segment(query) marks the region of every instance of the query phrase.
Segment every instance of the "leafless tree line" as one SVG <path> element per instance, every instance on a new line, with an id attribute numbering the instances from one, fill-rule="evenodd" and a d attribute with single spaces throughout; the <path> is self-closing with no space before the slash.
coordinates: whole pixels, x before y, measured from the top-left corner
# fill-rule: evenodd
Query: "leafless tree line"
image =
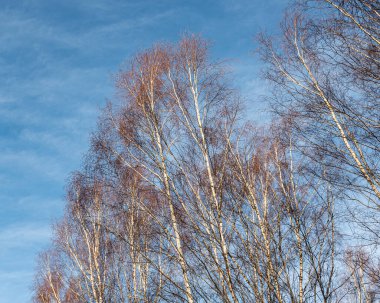
<path id="1" fill-rule="evenodd" d="M 196 36 L 186 36 L 176 45 L 157 45 L 132 59 L 127 70 L 120 73 L 116 80 L 119 102 L 107 106 L 102 115 L 83 169 L 74 175 L 68 187 L 66 216 L 54 227 L 55 233 L 52 248 L 41 254 L 34 287 L 34 300 L 39 303 L 64 302 L 264 302 L 375 302 L 379 301 L 380 269 L 377 246 L 380 215 L 379 134 L 380 123 L 379 106 L 380 15 L 378 2 L 369 0 L 339 1 L 322 0 L 299 2 L 285 18 L 281 41 L 261 36 L 263 59 L 268 63 L 267 76 L 273 84 L 276 122 L 267 127 L 256 127 L 243 116 L 244 107 L 223 66 L 208 59 L 208 43 Z"/>

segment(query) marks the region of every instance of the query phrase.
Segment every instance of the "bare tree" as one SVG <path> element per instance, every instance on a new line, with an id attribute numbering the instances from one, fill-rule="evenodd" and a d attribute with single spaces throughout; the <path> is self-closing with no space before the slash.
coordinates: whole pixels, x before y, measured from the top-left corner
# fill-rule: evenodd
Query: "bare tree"
<path id="1" fill-rule="evenodd" d="M 377 160 L 379 156 L 379 101 L 378 80 L 379 58 L 378 29 L 380 22 L 378 14 L 378 4 L 373 1 L 307 1 L 310 13 L 302 5 L 303 13 L 299 10 L 285 19 L 283 27 L 284 33 L 280 48 L 275 48 L 271 41 L 264 38 L 263 58 L 271 65 L 267 77 L 281 87 L 286 94 L 282 100 L 287 104 L 286 109 L 303 139 L 303 144 L 313 147 L 313 158 L 318 161 L 321 159 L 330 165 L 333 172 L 339 171 L 344 175 L 339 181 L 352 190 L 359 190 L 361 195 L 365 195 L 364 202 L 369 207 L 379 209 L 379 170 Z M 317 8 L 325 11 L 321 18 L 312 16 L 312 3 L 321 6 Z"/>
<path id="2" fill-rule="evenodd" d="M 344 218 L 356 227 L 349 226 L 342 220 L 336 223 L 347 233 L 346 241 L 347 255 L 352 255 L 350 246 L 362 246 L 370 258 L 366 264 L 375 264 L 378 259 L 377 247 L 379 242 L 378 230 L 380 197 L 380 182 L 379 159 L 380 155 L 379 110 L 379 56 L 380 52 L 379 37 L 380 32 L 379 3 L 375 1 L 358 0 L 350 1 L 316 0 L 314 1 L 299 1 L 285 19 L 283 25 L 283 35 L 279 41 L 261 36 L 263 58 L 269 64 L 266 76 L 275 86 L 274 103 L 276 111 L 291 126 L 294 139 L 294 146 L 311 160 L 308 170 L 319 178 L 328 182 L 332 188 L 341 192 L 340 199 L 348 208 Z M 356 300 L 371 302 L 369 294 L 362 290 L 357 293 Z M 363 285 L 363 273 L 354 279 L 358 284 Z M 374 284 L 366 288 L 377 288 Z M 349 269 L 352 275 L 357 271 Z M 340 270 L 344 267 L 343 263 L 339 265 Z M 351 261 L 351 269 L 356 261 Z M 340 282 L 348 281 L 342 278 Z"/>
<path id="3" fill-rule="evenodd" d="M 36 302 L 199 302 L 260 302 L 264 303 L 295 302 L 337 302 L 340 298 L 338 290 L 341 285 L 336 263 L 339 255 L 339 227 L 336 223 L 335 192 L 329 178 L 319 178 L 308 170 L 307 159 L 297 148 L 298 139 L 288 120 L 260 130 L 242 119 L 242 104 L 221 64 L 212 62 L 208 57 L 208 43 L 197 36 L 186 36 L 176 45 L 157 45 L 133 58 L 127 68 L 116 77 L 119 100 L 105 109 L 99 121 L 99 130 L 93 135 L 92 145 L 81 173 L 75 174 L 68 189 L 68 205 L 64 219 L 56 226 L 53 247 L 44 254 L 36 279 Z"/>

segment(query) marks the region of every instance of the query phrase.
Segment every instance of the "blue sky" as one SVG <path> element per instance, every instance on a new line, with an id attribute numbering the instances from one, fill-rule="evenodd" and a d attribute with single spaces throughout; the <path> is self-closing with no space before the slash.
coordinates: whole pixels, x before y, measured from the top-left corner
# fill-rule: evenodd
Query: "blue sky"
<path id="1" fill-rule="evenodd" d="M 112 76 L 130 56 L 158 41 L 177 41 L 183 32 L 199 33 L 213 42 L 212 56 L 217 59 L 227 59 L 237 80 L 235 84 L 241 88 L 243 96 L 249 100 L 250 112 L 255 112 L 258 119 L 264 106 L 258 97 L 265 89 L 265 83 L 259 79 L 260 62 L 252 53 L 256 46 L 254 38 L 259 31 L 276 32 L 287 0 L 212 0 L 192 1 L 166 0 L 162 1 L 82 0 L 2 0 L 0 11 L 0 228 L 0 303 L 22 303 L 30 301 L 36 257 L 39 251 L 48 246 L 51 230 L 51 223 L 62 215 L 64 206 L 64 188 L 71 171 L 80 168 L 82 158 L 87 149 L 91 131 L 95 129 L 99 111 L 108 99 L 112 99 L 114 93 Z"/>

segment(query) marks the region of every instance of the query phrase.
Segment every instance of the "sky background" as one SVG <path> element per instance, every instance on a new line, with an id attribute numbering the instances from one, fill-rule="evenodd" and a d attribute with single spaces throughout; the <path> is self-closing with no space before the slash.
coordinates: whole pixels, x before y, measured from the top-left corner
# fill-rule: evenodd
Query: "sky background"
<path id="1" fill-rule="evenodd" d="M 51 224 L 62 216 L 64 208 L 65 185 L 72 171 L 80 168 L 82 159 L 88 147 L 90 133 L 96 128 L 97 116 L 107 100 L 112 100 L 114 93 L 112 77 L 132 55 L 160 41 L 177 41 L 184 32 L 198 33 L 212 42 L 211 54 L 214 59 L 228 59 L 233 74 L 247 104 L 248 111 L 257 119 L 264 116 L 262 110 L 266 107 L 260 96 L 265 90 L 265 82 L 259 79 L 260 63 L 254 53 L 257 44 L 253 39 L 262 29 L 271 34 L 278 32 L 278 27 L 288 0 L 214 0 L 188 1 L 173 0 L 139 1 L 119 0 L 0 0 L 0 264 L 0 303 L 20 303 L 31 302 L 31 287 L 38 253 L 48 246 L 51 235 Z"/>

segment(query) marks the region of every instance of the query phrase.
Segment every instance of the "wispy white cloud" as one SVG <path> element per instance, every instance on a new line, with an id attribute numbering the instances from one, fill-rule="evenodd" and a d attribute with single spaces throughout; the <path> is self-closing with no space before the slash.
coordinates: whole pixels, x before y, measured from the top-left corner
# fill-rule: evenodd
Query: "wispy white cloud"
<path id="1" fill-rule="evenodd" d="M 142 9 L 138 5 L 130 6 L 130 8 L 141 13 L 140 14 L 123 20 L 119 16 L 112 18 L 110 14 L 105 13 L 98 23 L 94 23 L 91 27 L 85 26 L 79 29 L 68 28 L 66 24 L 54 23 L 47 21 L 40 17 L 31 15 L 24 11 L 20 10 L 6 10 L 0 11 L 0 26 L 2 30 L 0 37 L 0 51 L 7 51 L 28 45 L 30 50 L 38 50 L 43 51 L 44 45 L 49 44 L 50 47 L 66 48 L 79 51 L 85 53 L 92 52 L 102 49 L 117 48 L 121 45 L 125 46 L 126 41 L 122 39 L 111 39 L 114 37 L 130 36 L 134 30 L 151 26 L 175 15 L 176 9 L 165 9 L 161 11 L 153 13 L 149 12 L 141 14 Z M 112 11 L 120 11 L 116 8 L 111 6 L 108 2 L 94 1 L 94 3 L 88 4 L 81 4 L 82 11 L 88 16 L 92 16 L 89 10 Z M 121 11 L 125 5 L 119 3 Z M 43 58 L 44 52 L 37 54 Z M 112 43 L 106 43 L 112 41 Z"/>
<path id="2" fill-rule="evenodd" d="M 14 225 L 4 226 L 0 231 L 0 257 L 1 261 L 0 280 L 0 284 L 1 302 L 30 302 L 31 296 L 31 288 L 33 281 L 34 272 L 36 255 L 41 248 L 48 245 L 51 234 L 51 229 L 46 225 L 38 225 L 35 223 L 27 223 L 23 224 L 19 223 Z"/>
<path id="3" fill-rule="evenodd" d="M 0 49 L 2 51 L 8 51 L 20 47 L 25 47 L 25 43 L 31 42 L 34 44 L 29 44 L 29 48 L 37 47 L 36 42 L 52 42 L 57 43 L 62 46 L 71 47 L 75 47 L 80 38 L 61 29 L 29 15 L 22 11 L 8 10 L 4 10 L 0 12 L 0 25 L 2 29 L 2 33 L 0 37 L 1 44 Z"/>
<path id="4" fill-rule="evenodd" d="M 16 151 L 11 149 L 12 150 L 3 150 L 0 159 L 0 167 L 3 169 L 12 169 L 17 170 L 17 172 L 25 174 L 26 177 L 32 178 L 38 176 L 40 182 L 44 179 L 48 179 L 61 182 L 66 179 L 68 173 L 65 167 L 65 163 L 61 163 L 56 159 L 54 154 L 41 154 L 33 150 L 20 150 Z"/>
<path id="5" fill-rule="evenodd" d="M 16 249 L 21 249 L 26 250 L 33 246 L 43 244 L 47 242 L 51 235 L 51 228 L 47 225 L 42 225 L 44 226 L 33 224 L 28 223 L 24 224 L 20 224 L 3 227 L 0 231 L 0 254 L 8 253 Z"/>
<path id="6" fill-rule="evenodd" d="M 0 269 L 0 291 L 1 295 L 0 302 L 8 303 L 9 302 L 26 303 L 30 303 L 31 301 L 32 292 L 31 287 L 33 283 L 33 277 L 34 275 L 32 270 L 9 270 L 5 271 Z M 27 285 L 25 288 L 25 284 Z"/>

